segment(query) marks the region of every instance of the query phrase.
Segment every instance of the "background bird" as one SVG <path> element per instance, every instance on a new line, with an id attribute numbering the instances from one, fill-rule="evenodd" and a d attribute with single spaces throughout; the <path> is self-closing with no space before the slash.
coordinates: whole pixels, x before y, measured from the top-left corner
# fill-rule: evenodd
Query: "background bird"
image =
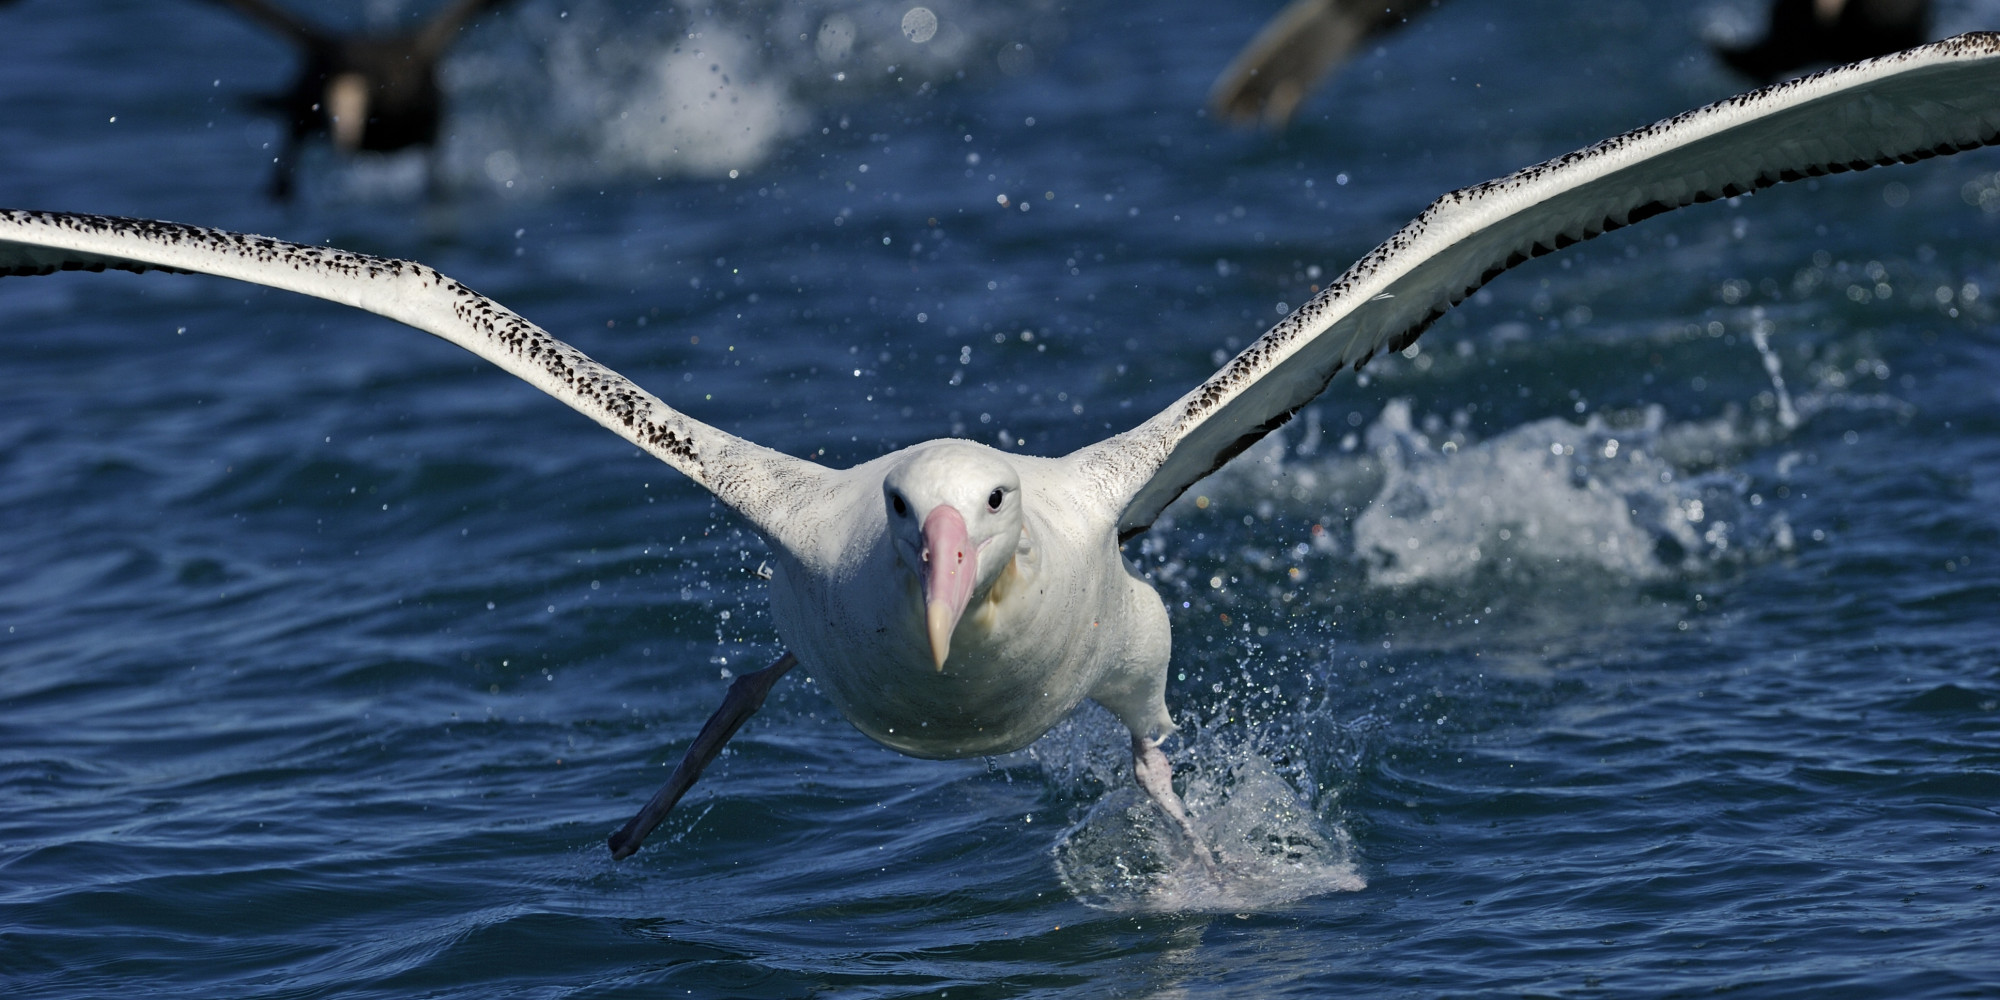
<path id="1" fill-rule="evenodd" d="M 1772 0 L 1763 38 L 1743 45 L 1716 45 L 1716 54 L 1733 69 L 1754 80 L 1768 81 L 1807 67 L 1853 61 L 1918 45 L 1929 38 L 1932 4 L 1927 0 Z"/>
<path id="2" fill-rule="evenodd" d="M 396 32 L 345 34 L 322 28 L 273 0 L 209 0 L 236 11 L 285 39 L 297 51 L 300 63 L 287 90 L 260 101 L 286 123 L 269 188 L 272 197 L 282 200 L 294 195 L 300 147 L 315 137 L 325 136 L 339 153 L 390 152 L 435 144 L 444 112 L 444 96 L 437 77 L 439 62 L 469 22 L 508 0 L 452 0 L 415 28 Z"/>

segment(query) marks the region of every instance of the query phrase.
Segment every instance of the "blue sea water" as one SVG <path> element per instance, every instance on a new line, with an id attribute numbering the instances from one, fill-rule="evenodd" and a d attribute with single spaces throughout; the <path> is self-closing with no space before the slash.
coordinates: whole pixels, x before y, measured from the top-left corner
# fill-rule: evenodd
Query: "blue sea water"
<path id="1" fill-rule="evenodd" d="M 1025 752 L 988 761 L 918 762 L 860 737 L 804 676 L 788 679 L 640 855 L 612 863 L 602 840 L 642 803 L 719 700 L 727 677 L 776 658 L 753 536 L 672 471 L 458 349 L 352 310 L 210 278 L 76 274 L 0 283 L 0 990 L 7 996 L 925 997 L 1488 996 L 1995 996 L 2000 990 L 2000 184 L 1992 151 L 1806 183 L 1669 215 L 1518 268 L 1202 485 L 1127 550 L 1173 609 L 1174 763 L 1203 827 L 1235 862 L 1221 885 L 1200 879 L 1130 783 L 1116 725 L 1088 710 Z M 936 435 L 1058 455 L 1160 409 L 1438 195 L 1742 89 L 1703 52 L 1702 33 L 1756 20 L 1749 5 L 1450 3 L 1352 63 L 1281 138 L 1227 129 L 1201 112 L 1208 83 L 1275 5 L 933 4 L 939 32 L 921 45 L 900 31 L 908 3 L 689 5 L 528 0 L 468 31 L 445 70 L 454 105 L 438 160 L 308 158 L 298 204 L 262 199 L 276 127 L 245 100 L 285 81 L 286 51 L 210 4 L 32 0 L 0 9 L 0 204 L 169 218 L 422 260 L 493 296 L 708 422 L 785 451 L 843 465 Z M 373 0 L 326 13 L 347 25 L 397 23 L 412 11 Z M 1995 11 L 1955 6 L 1938 28 L 1961 31 Z"/>

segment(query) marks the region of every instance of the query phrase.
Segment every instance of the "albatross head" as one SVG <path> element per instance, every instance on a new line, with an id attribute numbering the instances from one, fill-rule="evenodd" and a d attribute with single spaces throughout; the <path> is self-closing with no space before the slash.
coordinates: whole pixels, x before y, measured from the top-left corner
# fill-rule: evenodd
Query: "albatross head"
<path id="1" fill-rule="evenodd" d="M 915 575 L 921 587 L 930 647 L 938 670 L 943 670 L 953 633 L 969 605 L 986 597 L 1014 558 L 1022 536 L 1023 513 L 1020 475 L 1003 453 L 970 442 L 945 441 L 917 447 L 886 475 L 883 486 L 890 533 L 900 563 Z"/>

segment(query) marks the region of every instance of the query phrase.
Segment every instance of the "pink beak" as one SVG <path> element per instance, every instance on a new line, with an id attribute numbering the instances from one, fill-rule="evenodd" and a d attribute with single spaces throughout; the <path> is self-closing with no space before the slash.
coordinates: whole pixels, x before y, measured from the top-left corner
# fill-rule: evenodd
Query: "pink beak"
<path id="1" fill-rule="evenodd" d="M 950 505 L 939 505 L 930 512 L 923 525 L 923 577 L 928 634 L 937 669 L 941 672 L 948 655 L 951 637 L 970 599 L 977 582 L 977 561 L 963 517 Z"/>

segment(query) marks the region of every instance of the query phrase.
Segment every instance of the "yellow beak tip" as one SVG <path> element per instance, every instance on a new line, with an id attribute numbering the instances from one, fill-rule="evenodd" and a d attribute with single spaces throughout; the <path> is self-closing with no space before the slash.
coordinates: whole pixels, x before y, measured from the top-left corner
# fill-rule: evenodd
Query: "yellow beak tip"
<path id="1" fill-rule="evenodd" d="M 956 623 L 956 616 L 952 614 L 948 608 L 940 605 L 934 605 L 927 610 L 927 630 L 936 668 L 941 673 L 949 654 L 951 636 Z"/>

